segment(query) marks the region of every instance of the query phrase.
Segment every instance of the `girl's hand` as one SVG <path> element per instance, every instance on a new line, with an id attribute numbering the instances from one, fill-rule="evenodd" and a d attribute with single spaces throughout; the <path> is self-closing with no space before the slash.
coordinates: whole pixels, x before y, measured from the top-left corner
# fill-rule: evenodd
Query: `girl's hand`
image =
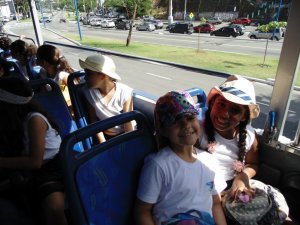
<path id="1" fill-rule="evenodd" d="M 230 192 L 230 196 L 232 197 L 236 197 L 237 195 L 238 194 L 242 192 L 246 192 L 248 193 L 250 189 L 249 178 L 247 174 L 243 172 L 240 172 L 235 178 L 231 187 Z"/>

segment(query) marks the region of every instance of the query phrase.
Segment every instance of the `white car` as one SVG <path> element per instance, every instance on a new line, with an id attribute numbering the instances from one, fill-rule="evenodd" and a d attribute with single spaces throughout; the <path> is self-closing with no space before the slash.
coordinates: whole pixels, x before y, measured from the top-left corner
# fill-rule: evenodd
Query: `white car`
<path id="1" fill-rule="evenodd" d="M 43 17 L 39 19 L 40 24 L 41 23 L 45 22 L 50 23 L 52 20 L 51 16 L 43 16 Z"/>
<path id="2" fill-rule="evenodd" d="M 278 40 L 282 39 L 283 32 L 282 28 L 276 28 L 274 33 L 274 37 L 273 35 L 273 31 L 265 32 L 264 32 L 257 30 L 254 31 L 249 33 L 248 37 L 251 39 L 270 39 L 280 41 Z"/>
<path id="3" fill-rule="evenodd" d="M 221 24 L 222 22 L 222 20 L 218 17 L 214 17 L 213 18 L 209 18 L 205 21 L 208 23 L 215 24 Z"/>
<path id="4" fill-rule="evenodd" d="M 102 19 L 100 18 L 91 18 L 89 23 L 90 23 L 91 26 L 101 26 Z"/>
<path id="5" fill-rule="evenodd" d="M 101 26 L 103 28 L 114 28 L 115 26 L 115 22 L 111 20 L 102 20 L 101 23 L 100 27 Z"/>

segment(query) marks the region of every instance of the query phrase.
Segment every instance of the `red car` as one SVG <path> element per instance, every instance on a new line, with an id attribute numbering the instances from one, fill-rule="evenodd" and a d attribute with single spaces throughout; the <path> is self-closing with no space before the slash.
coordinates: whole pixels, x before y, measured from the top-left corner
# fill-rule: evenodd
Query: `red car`
<path id="1" fill-rule="evenodd" d="M 207 24 L 203 24 L 196 26 L 192 27 L 194 28 L 194 32 L 197 33 L 209 33 L 215 30 L 215 26 L 213 24 L 205 23 Z"/>
<path id="2" fill-rule="evenodd" d="M 234 20 L 233 19 L 232 24 L 236 24 L 249 25 L 251 24 L 251 19 L 247 18 L 239 18 Z"/>

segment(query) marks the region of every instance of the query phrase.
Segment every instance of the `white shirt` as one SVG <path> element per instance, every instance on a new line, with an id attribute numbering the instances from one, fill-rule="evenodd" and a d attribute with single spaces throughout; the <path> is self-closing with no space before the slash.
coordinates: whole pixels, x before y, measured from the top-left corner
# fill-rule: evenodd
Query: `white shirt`
<path id="1" fill-rule="evenodd" d="M 215 133 L 215 139 L 217 143 L 216 146 L 216 151 L 212 154 L 216 157 L 220 171 L 219 173 L 221 174 L 226 181 L 233 179 L 235 175 L 235 171 L 233 165 L 236 160 L 238 160 L 238 156 L 239 150 L 238 145 L 238 141 L 237 137 L 233 139 L 226 139 L 224 138 L 216 132 Z M 249 125 L 246 127 L 247 131 L 245 151 L 245 153 L 249 151 L 255 139 L 255 130 Z M 207 147 L 207 140 L 206 135 L 202 135 L 204 136 L 200 139 L 200 147 L 204 149 L 208 148 Z"/>
<path id="2" fill-rule="evenodd" d="M 41 68 L 40 73 L 40 77 L 43 78 L 49 78 L 56 82 L 59 85 L 61 85 L 64 78 L 69 75 L 69 73 L 64 71 L 61 71 L 56 74 L 54 78 L 51 78 L 47 76 L 47 71 L 43 68 Z"/>
<path id="3" fill-rule="evenodd" d="M 153 213 L 157 224 L 158 224 L 169 219 L 176 214 L 179 213 L 185 212 L 192 209 L 206 212 L 212 214 L 212 196 L 220 193 L 226 186 L 225 181 L 214 172 L 217 166 L 215 161 L 211 154 L 197 149 L 197 160 L 192 163 L 187 162 L 183 160 L 172 151 L 169 147 L 165 147 L 156 154 L 152 154 L 146 157 L 144 166 L 141 175 L 138 188 L 137 197 L 144 202 L 154 204 Z"/>
<path id="4" fill-rule="evenodd" d="M 96 114 L 99 120 L 103 120 L 120 114 L 122 113 L 125 102 L 129 100 L 132 96 L 133 89 L 126 85 L 118 82 L 116 82 L 116 89 L 114 94 L 111 99 L 107 104 L 103 101 L 103 97 L 99 90 L 100 89 L 90 88 L 86 87 L 84 90 L 84 94 L 90 105 L 94 107 Z M 108 129 L 105 133 L 112 135 L 116 135 L 120 133 L 124 132 L 124 130 L 123 126 L 116 126 L 116 127 Z"/>

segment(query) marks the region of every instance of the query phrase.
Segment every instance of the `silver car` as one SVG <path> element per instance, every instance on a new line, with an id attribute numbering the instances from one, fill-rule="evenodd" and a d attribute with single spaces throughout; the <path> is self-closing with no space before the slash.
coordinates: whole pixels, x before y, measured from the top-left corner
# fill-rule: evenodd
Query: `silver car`
<path id="1" fill-rule="evenodd" d="M 136 26 L 136 30 L 141 31 L 154 31 L 155 29 L 155 25 L 152 23 L 148 22 L 144 22 Z"/>
<path id="2" fill-rule="evenodd" d="M 156 29 L 162 29 L 163 27 L 163 22 L 159 20 L 154 20 L 156 19 L 152 20 L 144 20 L 147 22 L 153 23 L 154 24 Z"/>
<path id="3" fill-rule="evenodd" d="M 273 35 L 273 31 L 265 32 L 264 32 L 257 30 L 254 31 L 249 33 L 248 37 L 251 39 L 270 39 L 280 41 L 278 40 L 282 39 L 283 32 L 282 28 L 276 28 L 274 33 L 274 37 Z"/>

